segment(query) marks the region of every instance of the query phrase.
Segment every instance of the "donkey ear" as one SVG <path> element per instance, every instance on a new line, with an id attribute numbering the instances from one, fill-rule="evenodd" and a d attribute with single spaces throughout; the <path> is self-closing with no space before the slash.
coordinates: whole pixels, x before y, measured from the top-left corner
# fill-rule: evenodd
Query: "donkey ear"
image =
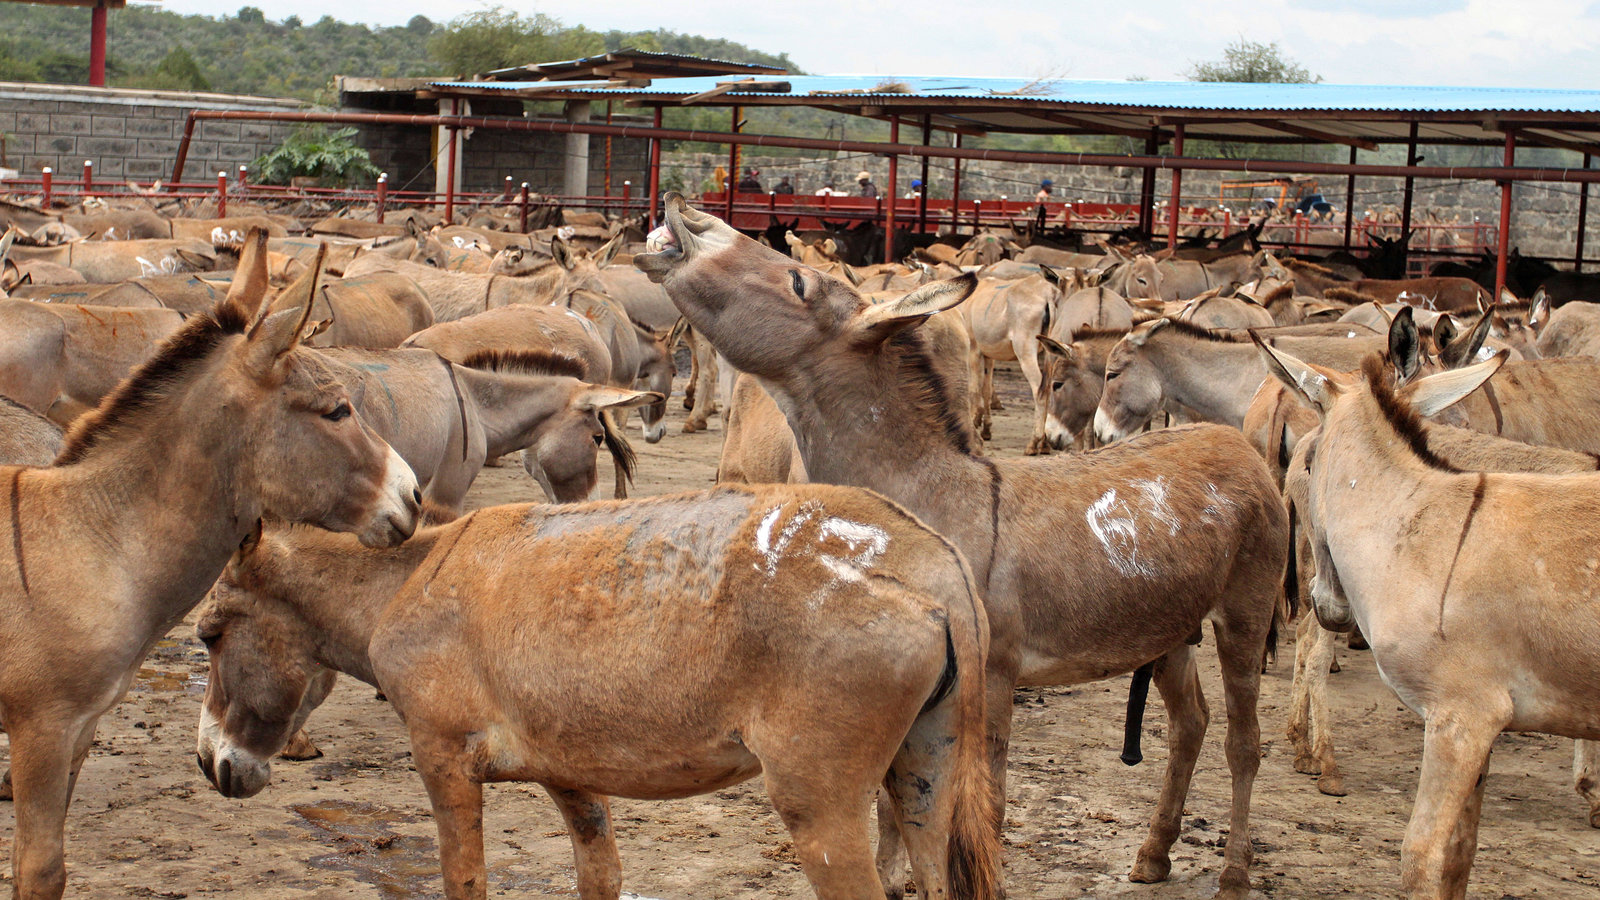
<path id="1" fill-rule="evenodd" d="M 249 348 L 248 365 L 258 374 L 269 372 L 279 357 L 297 345 L 305 331 L 312 309 L 315 292 L 326 252 L 326 245 L 321 245 L 310 268 L 265 307 L 255 323 L 247 333 Z"/>
<path id="2" fill-rule="evenodd" d="M 1320 415 L 1325 415 L 1342 391 L 1342 386 L 1308 364 L 1267 344 L 1255 330 L 1248 331 L 1260 351 L 1269 371 L 1298 395 L 1308 401 Z"/>
<path id="3" fill-rule="evenodd" d="M 1530 303 L 1530 310 L 1527 321 L 1529 327 L 1538 330 L 1546 323 L 1550 310 L 1550 298 L 1541 286 L 1536 292 Z"/>
<path id="4" fill-rule="evenodd" d="M 257 317 L 269 287 L 267 234 L 264 230 L 252 228 L 245 239 L 234 278 L 222 303 L 231 307 L 243 320 L 252 321 Z"/>
<path id="5" fill-rule="evenodd" d="M 679 340 L 683 338 L 689 327 L 687 318 L 680 316 L 669 331 L 666 338 L 666 343 L 669 350 L 676 347 Z"/>
<path id="6" fill-rule="evenodd" d="M 1469 395 L 1499 371 L 1509 356 L 1509 351 L 1502 350 L 1487 360 L 1468 366 L 1434 374 L 1419 380 L 1403 389 L 1404 394 L 1418 414 L 1426 418 L 1436 414 Z"/>
<path id="7" fill-rule="evenodd" d="M 570 248 L 566 241 L 557 233 L 551 239 L 551 250 L 553 258 L 563 268 L 569 270 L 573 268 L 575 261 Z"/>
<path id="8" fill-rule="evenodd" d="M 0 260 L 5 260 L 17 236 L 18 232 L 15 228 L 8 228 L 4 235 L 0 237 Z"/>
<path id="9" fill-rule="evenodd" d="M 1421 364 L 1422 353 L 1420 332 L 1414 321 L 1412 308 L 1406 305 L 1395 315 L 1390 325 L 1388 333 L 1388 349 L 1389 361 L 1397 368 L 1402 384 L 1416 376 Z"/>
<path id="10" fill-rule="evenodd" d="M 628 408 L 660 402 L 666 398 L 658 392 L 638 391 L 593 384 L 582 387 L 572 400 L 572 407 L 582 411 L 594 411 L 613 408 Z"/>
<path id="11" fill-rule="evenodd" d="M 1047 265 L 1039 265 L 1040 274 L 1045 278 L 1045 280 L 1058 290 L 1062 288 L 1064 280 L 1060 273 L 1056 271 Z"/>
<path id="12" fill-rule="evenodd" d="M 1076 361 L 1076 354 L 1071 345 L 1064 345 L 1045 334 L 1040 334 L 1036 338 L 1043 349 L 1049 353 L 1064 359 L 1070 363 Z"/>
<path id="13" fill-rule="evenodd" d="M 863 279 L 856 269 L 848 264 L 840 262 L 840 267 L 845 278 L 853 287 L 858 287 L 862 284 Z"/>
<path id="14" fill-rule="evenodd" d="M 918 288 L 896 300 L 869 307 L 857 314 L 848 327 L 852 330 L 853 343 L 864 346 L 881 344 L 901 330 L 918 324 L 937 313 L 954 307 L 969 297 L 976 288 L 978 278 L 972 273 L 965 273 L 955 278 L 933 282 Z"/>
<path id="15" fill-rule="evenodd" d="M 1460 328 L 1454 317 L 1448 314 L 1442 314 L 1435 321 L 1433 327 L 1433 335 L 1435 347 L 1440 350 L 1452 343 L 1460 336 Z"/>
<path id="16" fill-rule="evenodd" d="M 597 268 L 604 269 L 609 265 L 623 245 L 623 234 L 619 233 L 602 246 L 595 257 Z"/>
<path id="17" fill-rule="evenodd" d="M 1488 336 L 1492 323 L 1492 313 L 1487 311 L 1482 314 L 1470 331 L 1456 338 L 1440 349 L 1440 361 L 1447 368 L 1458 368 L 1476 357 Z"/>
<path id="18" fill-rule="evenodd" d="M 1125 338 L 1131 346 L 1143 346 L 1150 336 L 1172 324 L 1173 320 L 1169 317 L 1163 316 L 1150 321 L 1148 325 L 1135 327 Z"/>
<path id="19" fill-rule="evenodd" d="M 791 254 L 798 258 L 798 254 L 803 251 L 805 245 L 803 241 L 795 235 L 792 230 L 786 230 L 784 237 L 786 244 L 790 249 Z"/>
<path id="20" fill-rule="evenodd" d="M 837 258 L 838 254 L 838 243 L 833 239 L 828 237 L 820 247 L 824 254 L 831 258 Z"/>

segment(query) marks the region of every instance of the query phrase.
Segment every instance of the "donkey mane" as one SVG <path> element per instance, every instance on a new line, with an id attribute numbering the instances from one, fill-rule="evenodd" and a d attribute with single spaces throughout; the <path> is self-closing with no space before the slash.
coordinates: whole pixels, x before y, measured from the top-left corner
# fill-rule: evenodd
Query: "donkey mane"
<path id="1" fill-rule="evenodd" d="M 244 334 L 249 324 L 247 313 L 235 304 L 224 301 L 210 312 L 192 315 L 181 328 L 162 344 L 154 355 L 136 368 L 93 410 L 79 417 L 67 432 L 62 450 L 53 465 L 71 465 L 82 460 L 105 439 L 136 426 L 142 415 L 168 397 L 176 387 L 184 383 L 198 366 L 229 336 Z"/>
<path id="2" fill-rule="evenodd" d="M 587 366 L 582 360 L 567 354 L 541 348 L 517 350 L 481 350 L 468 355 L 462 364 L 468 368 L 499 372 L 511 372 L 532 375 L 544 375 L 565 376 L 582 379 L 587 377 Z"/>
<path id="3" fill-rule="evenodd" d="M 1268 307 L 1272 304 L 1290 300 L 1295 296 L 1295 287 L 1291 282 L 1279 286 L 1270 291 L 1259 299 L 1259 304 L 1264 307 Z"/>
<path id="4" fill-rule="evenodd" d="M 1416 457 L 1431 468 L 1459 474 L 1461 470 L 1431 451 L 1421 418 L 1412 406 L 1397 396 L 1389 384 L 1387 365 L 1382 353 L 1372 353 L 1363 360 L 1362 371 L 1378 407 L 1384 418 L 1399 438 L 1405 442 Z"/>
<path id="5" fill-rule="evenodd" d="M 1129 329 L 1114 329 L 1094 328 L 1090 327 L 1076 330 L 1072 334 L 1071 339 L 1074 343 L 1085 340 L 1098 339 L 1120 339 L 1127 336 Z"/>
<path id="6" fill-rule="evenodd" d="M 1289 257 L 1281 260 L 1282 264 L 1291 269 L 1300 270 L 1321 275 L 1342 281 L 1349 281 L 1347 279 L 1332 270 L 1320 265 Z"/>
<path id="7" fill-rule="evenodd" d="M 1190 322 L 1169 318 L 1165 330 L 1171 331 L 1201 340 L 1219 343 L 1251 343 L 1250 339 L 1247 334 L 1241 337 L 1222 331 L 1216 331 L 1198 326 Z"/>
<path id="8" fill-rule="evenodd" d="M 624 435 L 616 429 L 610 414 L 604 412 L 598 416 L 602 427 L 604 445 L 613 458 L 626 483 L 633 484 L 636 459 L 636 453 Z"/>
<path id="9" fill-rule="evenodd" d="M 1358 305 L 1370 303 L 1384 303 L 1380 299 L 1369 294 L 1349 288 L 1338 287 L 1324 288 L 1323 295 L 1324 299 L 1334 300 L 1349 303 L 1353 305 Z"/>
<path id="10" fill-rule="evenodd" d="M 919 328 L 901 329 L 884 346 L 894 354 L 898 372 L 897 385 L 914 410 L 940 425 L 952 446 L 966 456 L 973 453 L 971 431 L 956 410 L 962 405 L 952 396 L 949 384 L 934 365 L 926 337 Z"/>

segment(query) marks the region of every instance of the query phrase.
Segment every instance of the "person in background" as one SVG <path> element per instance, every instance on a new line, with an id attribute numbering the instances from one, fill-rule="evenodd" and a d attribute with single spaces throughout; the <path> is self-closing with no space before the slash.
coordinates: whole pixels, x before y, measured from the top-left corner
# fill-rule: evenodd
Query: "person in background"
<path id="1" fill-rule="evenodd" d="M 795 194 L 794 186 L 790 182 L 789 176 L 785 175 L 780 180 L 773 190 L 776 194 Z"/>
<path id="2" fill-rule="evenodd" d="M 765 192 L 758 178 L 759 172 L 753 169 L 747 169 L 745 175 L 739 182 L 736 189 L 741 192 L 763 193 Z"/>
<path id="3" fill-rule="evenodd" d="M 877 198 L 879 195 L 879 191 L 876 185 L 872 183 L 870 173 L 866 171 L 861 171 L 857 177 L 858 190 L 857 191 L 857 196 L 868 198 Z"/>
<path id="4" fill-rule="evenodd" d="M 1046 203 L 1053 201 L 1053 180 L 1046 178 L 1041 181 L 1039 189 L 1034 198 L 1036 203 L 1035 222 L 1036 230 L 1040 231 L 1044 229 L 1047 216 Z"/>
<path id="5" fill-rule="evenodd" d="M 904 199 L 917 199 L 921 197 L 923 192 L 923 182 L 919 179 L 912 179 L 910 186 L 910 190 L 904 195 Z"/>
<path id="6" fill-rule="evenodd" d="M 813 193 L 817 196 L 830 196 L 839 194 L 840 192 L 836 190 L 834 183 L 830 181 Z"/>

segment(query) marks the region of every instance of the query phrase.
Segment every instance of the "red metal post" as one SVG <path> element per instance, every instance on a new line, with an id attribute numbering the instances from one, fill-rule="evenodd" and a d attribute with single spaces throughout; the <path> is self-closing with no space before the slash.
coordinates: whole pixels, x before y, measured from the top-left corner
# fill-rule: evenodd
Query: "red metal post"
<path id="1" fill-rule="evenodd" d="M 725 211 L 724 220 L 732 225 L 734 205 L 734 196 L 738 180 L 739 150 L 739 144 L 729 143 L 729 167 L 725 189 Z M 731 133 L 736 134 L 740 132 L 740 107 L 734 105 L 731 109 Z"/>
<path id="2" fill-rule="evenodd" d="M 892 153 L 889 157 L 888 183 L 886 187 L 887 201 L 887 213 L 885 221 L 884 253 L 883 258 L 884 263 L 893 262 L 893 254 L 898 175 L 898 157 Z M 899 117 L 895 116 L 890 118 L 890 143 L 899 143 Z"/>
<path id="3" fill-rule="evenodd" d="M 1167 248 L 1174 248 L 1176 244 L 1180 213 L 1182 170 L 1176 168 L 1172 170 Z M 1184 129 L 1183 123 L 1175 124 L 1172 145 L 1172 156 L 1183 157 Z"/>
<path id="4" fill-rule="evenodd" d="M 1501 190 L 1499 224 L 1499 231 L 1497 235 L 1496 285 L 1491 302 L 1498 303 L 1505 284 L 1507 268 L 1508 245 L 1511 219 L 1511 207 L 1513 182 L 1508 179 L 1500 181 Z M 1515 147 L 1515 131 L 1507 130 L 1505 139 L 1503 165 L 1509 169 L 1514 165 Z"/>
<path id="5" fill-rule="evenodd" d="M 1408 174 L 1404 181 L 1401 231 L 1400 238 L 1404 241 L 1411 228 L 1414 189 L 1414 177 Z M 1406 165 L 1411 168 L 1419 162 L 1417 155 L 1418 123 L 1412 122 L 1410 126 Z M 1400 277 L 1407 277 L 1410 273 L 1404 270 Z M 1401 257 L 1409 262 L 1409 253 Z"/>
<path id="6" fill-rule="evenodd" d="M 953 160 L 954 169 L 952 183 L 952 229 L 959 229 L 959 205 L 961 201 L 961 160 L 959 156 Z M 959 151 L 961 147 L 962 137 L 961 132 L 955 132 L 953 137 L 952 148 Z"/>
<path id="7" fill-rule="evenodd" d="M 44 167 L 41 172 L 42 209 L 50 209 L 52 202 L 53 176 L 53 169 L 50 167 Z"/>
<path id="8" fill-rule="evenodd" d="M 90 160 L 85 160 L 83 170 L 82 194 L 86 196 L 93 190 L 93 162 Z"/>
<path id="9" fill-rule="evenodd" d="M 104 87 L 106 83 L 107 25 L 107 8 L 102 1 L 91 10 L 91 38 L 89 82 L 91 86 Z"/>
<path id="10" fill-rule="evenodd" d="M 1146 234 L 1153 233 L 1153 210 L 1155 191 L 1155 157 L 1159 149 L 1159 130 L 1152 129 L 1146 141 L 1146 153 L 1147 161 L 1143 167 L 1137 224 L 1138 228 Z"/>
<path id="11" fill-rule="evenodd" d="M 609 199 L 612 189 L 612 136 L 606 135 L 604 143 L 604 193 Z M 607 101 L 606 112 L 606 124 L 611 126 L 613 119 L 613 101 Z"/>
<path id="12" fill-rule="evenodd" d="M 661 144 L 659 138 L 651 137 L 649 147 L 650 160 L 649 165 L 649 208 L 648 223 L 651 230 L 655 229 L 657 222 L 658 205 L 660 198 L 660 160 Z M 654 112 L 654 127 L 660 130 L 662 122 L 662 107 L 657 107 Z M 526 227 L 524 223 L 524 232 Z"/>
<path id="13" fill-rule="evenodd" d="M 1574 258 L 1574 272 L 1582 272 L 1585 252 L 1585 238 L 1589 187 L 1586 183 L 1580 186 L 1580 191 L 1576 230 L 1576 236 Z M 1592 154 L 1585 153 L 1583 157 L 1583 168 L 1587 169 L 1591 166 Z"/>
<path id="14" fill-rule="evenodd" d="M 530 198 L 530 186 L 528 182 L 522 182 L 520 187 L 519 200 L 519 210 L 520 232 L 526 234 L 528 230 L 528 225 Z"/>
<path id="15" fill-rule="evenodd" d="M 226 171 L 218 171 L 217 176 L 218 208 L 217 215 L 220 219 L 227 216 L 227 196 L 228 176 Z"/>
<path id="16" fill-rule="evenodd" d="M 1347 183 L 1345 220 L 1344 225 L 1343 247 L 1346 252 L 1350 251 L 1355 202 L 1355 175 L 1346 175 Z M 1358 148 L 1352 144 L 1349 151 L 1349 161 L 1352 166 L 1356 163 Z"/>
<path id="17" fill-rule="evenodd" d="M 382 173 L 377 180 L 375 188 L 375 204 L 376 208 L 375 217 L 377 223 L 382 224 L 386 213 L 387 193 L 388 185 L 386 173 Z"/>
<path id="18" fill-rule="evenodd" d="M 446 183 L 446 195 L 444 217 L 444 224 L 448 225 L 453 223 L 453 219 L 456 184 L 456 175 L 459 128 L 452 126 L 449 130 L 449 134 Z M 459 99 L 452 99 L 452 113 L 459 115 Z"/>
<path id="19" fill-rule="evenodd" d="M 623 183 L 623 189 L 622 196 L 624 203 L 623 208 L 625 213 L 626 212 L 631 196 L 631 180 L 625 180 Z"/>
<path id="20" fill-rule="evenodd" d="M 922 188 L 917 193 L 917 230 L 919 234 L 926 232 L 927 216 L 927 206 L 930 191 L 929 187 L 930 167 L 931 157 L 923 156 L 921 162 L 920 179 Z M 922 125 L 922 146 L 929 146 L 931 142 L 931 115 L 924 115 Z"/>
<path id="21" fill-rule="evenodd" d="M 247 184 L 248 167 L 242 163 L 237 170 L 237 180 L 239 188 L 242 190 Z"/>

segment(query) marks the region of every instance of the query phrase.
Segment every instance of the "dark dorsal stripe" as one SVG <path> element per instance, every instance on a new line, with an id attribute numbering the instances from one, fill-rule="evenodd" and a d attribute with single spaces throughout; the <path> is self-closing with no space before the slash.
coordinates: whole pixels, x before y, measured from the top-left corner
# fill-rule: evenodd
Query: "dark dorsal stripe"
<path id="1" fill-rule="evenodd" d="M 11 482 L 10 519 L 14 556 L 20 581 L 25 595 L 31 594 L 24 557 L 21 530 L 20 501 L 20 478 L 23 468 L 14 469 Z"/>
<path id="2" fill-rule="evenodd" d="M 1479 472 L 1473 494 L 1440 596 L 1436 632 L 1440 639 L 1444 638 L 1443 623 L 1446 599 L 1450 589 L 1455 569 L 1476 515 L 1482 504 L 1487 487 L 1487 474 Z"/>
<path id="3" fill-rule="evenodd" d="M 534 375 L 564 376 L 582 379 L 587 377 L 587 366 L 581 359 L 565 353 L 542 348 L 515 350 L 480 350 L 468 355 L 460 364 L 473 369 Z"/>
<path id="4" fill-rule="evenodd" d="M 1389 386 L 1384 358 L 1381 353 L 1373 353 L 1364 359 L 1362 366 L 1363 374 L 1382 417 L 1418 459 L 1432 468 L 1451 473 L 1461 473 L 1460 469 L 1431 451 L 1420 417 L 1410 405 L 1398 397 Z"/>
<path id="5" fill-rule="evenodd" d="M 464 401 L 454 370 L 454 364 L 443 356 L 435 353 L 436 357 L 444 367 L 456 400 L 461 428 L 462 453 L 463 463 L 467 460 L 468 455 L 469 433 Z"/>
<path id="6" fill-rule="evenodd" d="M 1164 326 L 1165 330 L 1201 340 L 1220 343 L 1247 344 L 1251 343 L 1249 335 L 1237 336 L 1231 333 L 1211 330 L 1192 324 L 1190 321 L 1167 317 L 1168 325 Z"/>

